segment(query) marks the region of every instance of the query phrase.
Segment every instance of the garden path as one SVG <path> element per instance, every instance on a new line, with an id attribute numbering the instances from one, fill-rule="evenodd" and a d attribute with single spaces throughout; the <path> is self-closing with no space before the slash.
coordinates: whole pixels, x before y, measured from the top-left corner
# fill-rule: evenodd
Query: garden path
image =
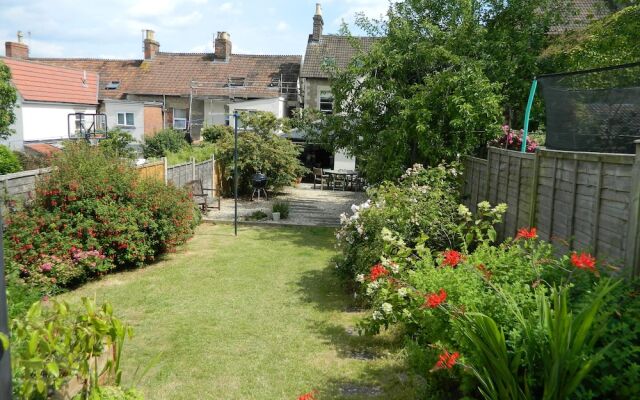
<path id="1" fill-rule="evenodd" d="M 401 347 L 391 335 L 360 337 L 355 326 L 362 313 L 353 306 L 353 296 L 344 291 L 333 270 L 334 230 L 329 228 L 269 226 L 241 226 L 237 238 L 228 224 L 202 224 L 190 242 L 176 253 L 147 268 L 111 275 L 63 296 L 77 302 L 81 296 L 96 297 L 98 301 L 107 300 L 113 304 L 114 312 L 134 328 L 134 337 L 126 343 L 124 351 L 124 383 L 137 385 L 148 399 L 160 400 L 225 399 L 296 399 L 299 395 L 318 389 L 320 399 L 377 399 L 406 400 L 418 398 L 415 389 L 422 381 L 406 371 L 405 360 L 398 353 Z M 144 369 L 150 366 L 149 372 L 138 382 L 133 377 L 137 368 Z"/>
<path id="2" fill-rule="evenodd" d="M 262 199 L 253 201 L 242 199 L 238 201 L 238 215 L 241 220 L 259 210 L 263 211 L 269 216 L 268 220 L 260 222 L 274 225 L 279 224 L 308 226 L 325 226 L 334 227 L 339 225 L 340 214 L 349 211 L 352 204 L 360 204 L 366 200 L 366 194 L 361 192 L 325 190 L 313 189 L 313 184 L 301 184 L 296 187 L 285 188 L 276 198 L 270 197 L 268 201 Z M 215 210 L 210 210 L 205 219 L 215 221 L 233 221 L 234 215 L 234 199 L 222 199 L 221 211 Z M 288 219 L 277 222 L 270 220 L 273 201 L 287 201 L 290 205 L 290 214 Z"/>

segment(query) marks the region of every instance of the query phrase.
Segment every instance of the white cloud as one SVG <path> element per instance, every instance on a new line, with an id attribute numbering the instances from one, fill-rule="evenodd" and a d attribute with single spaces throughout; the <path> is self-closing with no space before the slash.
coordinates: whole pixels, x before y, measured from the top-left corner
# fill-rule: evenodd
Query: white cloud
<path id="1" fill-rule="evenodd" d="M 29 44 L 30 48 L 30 53 L 36 56 L 41 57 L 66 57 L 65 50 L 63 46 L 45 41 L 35 40 L 32 39 Z"/>
<path id="2" fill-rule="evenodd" d="M 219 8 L 219 11 L 224 12 L 229 12 L 233 11 L 234 7 L 234 4 L 230 2 L 226 2 L 222 4 L 221 4 Z"/>
<path id="3" fill-rule="evenodd" d="M 289 29 L 289 25 L 284 21 L 281 21 L 277 23 L 276 27 L 276 31 L 281 32 L 285 31 Z"/>

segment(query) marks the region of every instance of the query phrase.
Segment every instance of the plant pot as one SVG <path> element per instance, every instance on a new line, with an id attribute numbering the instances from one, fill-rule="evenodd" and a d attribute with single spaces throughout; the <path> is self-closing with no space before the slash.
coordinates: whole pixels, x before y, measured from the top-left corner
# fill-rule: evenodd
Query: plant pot
<path id="1" fill-rule="evenodd" d="M 274 212 L 273 211 L 272 216 L 273 221 L 279 221 L 280 219 L 280 212 Z"/>

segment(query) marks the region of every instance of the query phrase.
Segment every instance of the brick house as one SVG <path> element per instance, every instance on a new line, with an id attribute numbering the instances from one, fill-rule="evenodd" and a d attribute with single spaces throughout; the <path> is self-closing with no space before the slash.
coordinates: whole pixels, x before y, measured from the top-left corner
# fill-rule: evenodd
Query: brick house
<path id="1" fill-rule="evenodd" d="M 49 65 L 79 68 L 98 73 L 100 77 L 100 89 L 101 111 L 107 115 L 111 127 L 118 126 L 128 128 L 131 121 L 137 126 L 137 121 L 142 118 L 144 135 L 150 135 L 163 128 L 173 128 L 189 132 L 193 140 L 200 140 L 200 128 L 205 125 L 233 125 L 228 116 L 235 111 L 270 111 L 279 117 L 287 116 L 293 108 L 297 107 L 297 83 L 301 60 L 299 55 L 249 55 L 232 53 L 232 44 L 228 33 L 220 32 L 214 38 L 214 53 L 175 53 L 161 52 L 153 31 L 146 30 L 144 42 L 144 58 L 139 60 L 68 59 L 52 58 L 30 58 L 30 60 Z"/>

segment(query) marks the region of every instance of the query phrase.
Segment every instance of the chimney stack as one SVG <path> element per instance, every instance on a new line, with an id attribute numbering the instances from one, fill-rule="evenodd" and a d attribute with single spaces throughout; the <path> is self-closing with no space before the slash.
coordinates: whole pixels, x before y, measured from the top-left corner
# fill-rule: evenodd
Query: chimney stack
<path id="1" fill-rule="evenodd" d="M 232 51 L 232 44 L 230 39 L 230 35 L 226 32 L 218 32 L 214 42 L 214 61 L 228 61 L 231 55 Z"/>
<path id="2" fill-rule="evenodd" d="M 25 59 L 29 58 L 29 47 L 23 41 L 23 35 L 21 31 L 17 31 L 17 42 L 5 42 L 5 53 L 6 57 L 11 58 Z"/>
<path id="3" fill-rule="evenodd" d="M 320 3 L 316 3 L 316 9 L 315 14 L 313 18 L 313 32 L 310 38 L 310 40 L 315 42 L 319 42 L 322 35 L 323 29 L 323 25 L 324 25 L 323 21 L 321 5 Z"/>
<path id="4" fill-rule="evenodd" d="M 159 51 L 160 44 L 156 41 L 154 37 L 155 33 L 153 30 L 145 30 L 145 38 L 143 42 L 144 44 L 144 59 L 147 60 L 153 59 L 154 57 Z"/>

